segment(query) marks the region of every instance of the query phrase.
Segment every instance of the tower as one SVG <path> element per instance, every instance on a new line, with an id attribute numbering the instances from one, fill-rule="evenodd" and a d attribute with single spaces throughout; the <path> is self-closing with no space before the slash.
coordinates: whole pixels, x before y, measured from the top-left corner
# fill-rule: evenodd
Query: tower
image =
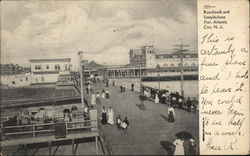
<path id="1" fill-rule="evenodd" d="M 142 54 L 146 55 L 145 56 L 146 66 L 148 68 L 155 68 L 156 64 L 155 57 L 155 50 L 153 46 L 154 45 L 150 45 L 148 46 L 146 45 L 141 48 L 142 52 Z"/>

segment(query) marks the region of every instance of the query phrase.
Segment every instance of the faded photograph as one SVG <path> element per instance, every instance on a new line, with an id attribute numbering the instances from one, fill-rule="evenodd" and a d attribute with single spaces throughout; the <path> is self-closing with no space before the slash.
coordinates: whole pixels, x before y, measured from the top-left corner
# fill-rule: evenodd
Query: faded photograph
<path id="1" fill-rule="evenodd" d="M 86 0 L 68 1 L 1 1 L 1 91 L 1 155 L 8 155 L 199 155 L 198 60 L 197 7 L 196 0 L 158 0 L 90 1 Z"/>

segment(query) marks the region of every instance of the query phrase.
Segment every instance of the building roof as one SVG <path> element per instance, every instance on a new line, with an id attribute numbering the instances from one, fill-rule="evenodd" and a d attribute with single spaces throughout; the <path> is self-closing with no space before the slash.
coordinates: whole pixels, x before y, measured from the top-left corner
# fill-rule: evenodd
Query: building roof
<path id="1" fill-rule="evenodd" d="M 63 58 L 59 59 L 30 59 L 29 61 L 32 63 L 36 63 L 51 62 L 71 62 L 71 58 Z"/>
<path id="2" fill-rule="evenodd" d="M 177 53 L 168 54 L 164 53 L 159 53 L 155 55 L 155 58 L 158 59 L 175 58 L 180 58 L 180 55 Z M 185 58 L 198 58 L 198 53 L 184 53 L 183 56 Z"/>
<path id="3" fill-rule="evenodd" d="M 103 67 L 103 65 L 101 65 L 93 61 L 89 62 L 85 62 L 84 65 L 84 69 L 97 69 Z"/>
<path id="4" fill-rule="evenodd" d="M 160 67 L 160 71 L 164 72 L 163 71 L 175 70 L 179 70 L 182 68 L 178 67 Z M 183 69 L 186 70 L 194 69 L 198 70 L 198 66 L 184 66 Z M 149 68 L 146 70 L 151 71 L 159 71 L 157 68 Z"/>

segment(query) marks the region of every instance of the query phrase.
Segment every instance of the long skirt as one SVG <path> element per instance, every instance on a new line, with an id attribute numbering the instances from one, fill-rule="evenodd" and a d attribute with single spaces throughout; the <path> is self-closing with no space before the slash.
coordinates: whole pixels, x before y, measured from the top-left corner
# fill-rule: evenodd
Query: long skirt
<path id="1" fill-rule="evenodd" d="M 159 98 L 157 94 L 155 97 L 155 103 L 159 103 Z"/>
<path id="2" fill-rule="evenodd" d="M 94 97 L 92 97 L 91 104 L 94 105 L 96 104 L 96 98 Z"/>
<path id="3" fill-rule="evenodd" d="M 98 104 L 102 104 L 101 103 L 100 97 L 97 97 L 96 99 L 96 103 Z"/>
<path id="4" fill-rule="evenodd" d="M 184 149 L 183 145 L 181 146 L 182 145 L 177 145 L 175 150 L 174 155 L 184 155 Z"/>
<path id="5" fill-rule="evenodd" d="M 110 124 L 114 124 L 114 117 L 113 113 L 108 113 L 108 121 L 106 121 Z"/>
<path id="6" fill-rule="evenodd" d="M 168 121 L 171 122 L 175 122 L 175 119 L 172 111 L 170 111 L 168 117 Z"/>
<path id="7" fill-rule="evenodd" d="M 101 122 L 103 125 L 107 124 L 107 114 L 106 113 L 102 113 L 102 118 Z"/>
<path id="8" fill-rule="evenodd" d="M 105 93 L 102 93 L 102 98 L 105 98 Z"/>

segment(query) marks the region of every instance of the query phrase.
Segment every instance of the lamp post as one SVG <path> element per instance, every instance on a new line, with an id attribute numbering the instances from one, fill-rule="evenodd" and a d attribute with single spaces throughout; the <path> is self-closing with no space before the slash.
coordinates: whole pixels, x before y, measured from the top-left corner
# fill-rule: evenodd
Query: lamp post
<path id="1" fill-rule="evenodd" d="M 156 67 L 158 71 L 158 88 L 160 91 L 160 65 L 158 63 Z"/>
<path id="2" fill-rule="evenodd" d="M 84 102 L 83 87 L 83 76 L 82 61 L 82 56 L 83 52 L 81 51 L 79 51 L 78 54 L 79 58 L 80 70 L 80 89 L 81 99 L 81 103 L 84 109 Z"/>

